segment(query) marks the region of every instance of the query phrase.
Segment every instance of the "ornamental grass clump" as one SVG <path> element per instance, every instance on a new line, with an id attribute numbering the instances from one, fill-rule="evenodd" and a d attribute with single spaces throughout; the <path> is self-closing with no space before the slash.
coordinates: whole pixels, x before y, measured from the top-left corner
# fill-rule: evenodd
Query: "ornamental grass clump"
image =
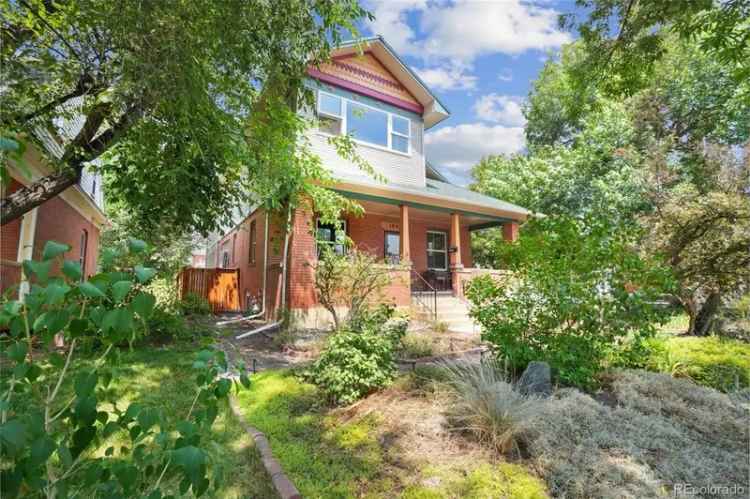
<path id="1" fill-rule="evenodd" d="M 442 364 L 449 379 L 444 383 L 448 397 L 446 416 L 451 427 L 458 431 L 470 434 L 478 440 L 489 445 L 502 453 L 520 455 L 523 444 L 518 438 L 521 424 L 535 413 L 543 401 L 535 396 L 525 396 L 514 390 L 512 385 L 508 383 L 499 363 L 494 361 L 482 363 L 472 363 L 465 360 Z"/>

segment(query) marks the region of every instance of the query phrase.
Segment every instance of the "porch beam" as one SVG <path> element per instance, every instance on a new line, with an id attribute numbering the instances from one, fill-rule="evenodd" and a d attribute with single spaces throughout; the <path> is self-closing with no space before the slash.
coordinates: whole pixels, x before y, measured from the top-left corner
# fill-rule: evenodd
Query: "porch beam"
<path id="1" fill-rule="evenodd" d="M 410 238 L 409 215 L 409 209 L 408 205 L 400 205 L 400 235 L 399 239 L 400 249 L 399 255 L 400 263 L 407 264 L 411 262 L 410 249 Z"/>
<path id="2" fill-rule="evenodd" d="M 451 269 L 462 268 L 461 247 L 460 215 L 459 213 L 451 213 L 450 220 L 450 246 L 456 250 L 450 253 Z"/>

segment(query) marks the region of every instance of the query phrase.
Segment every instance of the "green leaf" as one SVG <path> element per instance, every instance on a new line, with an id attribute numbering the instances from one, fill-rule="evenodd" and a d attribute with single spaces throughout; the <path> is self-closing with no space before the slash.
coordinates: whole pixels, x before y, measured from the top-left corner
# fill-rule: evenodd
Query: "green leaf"
<path id="1" fill-rule="evenodd" d="M 158 410 L 154 408 L 145 408 L 137 415 L 137 420 L 143 432 L 147 431 L 157 423 L 160 419 L 160 415 Z"/>
<path id="2" fill-rule="evenodd" d="M 80 397 L 85 397 L 91 394 L 95 389 L 98 379 L 98 374 L 94 371 L 82 371 L 75 376 L 74 387 L 76 395 Z"/>
<path id="3" fill-rule="evenodd" d="M 63 469 L 68 469 L 72 464 L 73 459 L 70 450 L 65 445 L 60 445 L 57 450 L 58 455 L 62 464 L 63 464 Z"/>
<path id="4" fill-rule="evenodd" d="M 46 315 L 45 325 L 49 334 L 55 334 L 64 329 L 68 324 L 70 317 L 70 313 L 65 309 L 58 310 L 52 310 L 43 315 Z"/>
<path id="5" fill-rule="evenodd" d="M 185 475 L 193 485 L 194 488 L 199 486 L 205 477 L 206 454 L 200 449 L 193 446 L 187 446 L 173 451 L 173 462 L 182 468 Z"/>
<path id="6" fill-rule="evenodd" d="M 59 303 L 64 299 L 65 295 L 69 292 L 71 288 L 64 284 L 51 283 L 53 284 L 48 285 L 45 291 L 46 295 L 45 303 L 48 305 L 55 305 Z"/>
<path id="7" fill-rule="evenodd" d="M 87 281 L 79 284 L 79 289 L 83 295 L 89 298 L 106 298 L 106 296 L 98 287 Z"/>
<path id="8" fill-rule="evenodd" d="M 48 261 L 71 250 L 71 246 L 67 244 L 59 243 L 55 241 L 46 241 L 43 251 L 42 258 L 43 261 Z"/>
<path id="9" fill-rule="evenodd" d="M 23 266 L 24 274 L 28 277 L 36 277 L 41 283 L 45 283 L 48 279 L 51 268 L 52 262 L 50 261 L 39 262 L 30 260 L 25 260 L 22 265 Z"/>
<path id="10" fill-rule="evenodd" d="M 147 249 L 147 243 L 141 240 L 134 238 L 128 238 L 128 248 L 131 253 L 141 253 Z"/>
<path id="11" fill-rule="evenodd" d="M 215 394 L 217 398 L 224 398 L 229 392 L 231 388 L 231 380 L 224 378 L 217 382 L 215 390 Z"/>
<path id="12" fill-rule="evenodd" d="M 31 460 L 34 465 L 39 465 L 45 463 L 53 453 L 56 447 L 55 442 L 48 436 L 44 435 L 33 442 L 30 450 Z"/>
<path id="13" fill-rule="evenodd" d="M 102 321 L 102 328 L 105 332 L 111 330 L 120 333 L 126 333 L 131 331 L 133 318 L 132 313 L 129 309 L 121 307 L 108 311 L 105 315 Z"/>
<path id="14" fill-rule="evenodd" d="M 250 380 L 247 375 L 243 373 L 243 374 L 240 375 L 240 382 L 244 388 L 249 388 L 251 384 Z"/>
<path id="15" fill-rule="evenodd" d="M 65 260 L 62 267 L 62 271 L 64 275 L 73 281 L 79 281 L 82 276 L 82 272 L 81 267 L 79 262 L 74 260 Z"/>
<path id="16" fill-rule="evenodd" d="M 127 295 L 130 291 L 132 287 L 132 283 L 129 281 L 117 281 L 112 286 L 112 294 L 114 301 L 118 303 L 122 302 Z"/>
<path id="17" fill-rule="evenodd" d="M 155 297 L 149 293 L 141 292 L 136 295 L 131 304 L 131 309 L 143 319 L 148 319 L 152 314 L 156 301 Z"/>
<path id="18" fill-rule="evenodd" d="M 27 354 L 28 350 L 27 344 L 20 341 L 13 344 L 6 350 L 6 354 L 13 360 L 18 363 L 23 362 Z"/>
<path id="19" fill-rule="evenodd" d="M 26 443 L 27 434 L 25 425 L 17 419 L 12 419 L 0 425 L 0 443 L 2 443 L 2 447 L 8 450 L 9 454 L 13 455 L 21 451 L 24 447 Z"/>
<path id="20" fill-rule="evenodd" d="M 152 268 L 146 267 L 140 266 L 142 265 L 137 265 L 134 269 L 136 276 L 141 283 L 145 283 L 147 282 L 156 275 L 156 270 Z"/>
<path id="21" fill-rule="evenodd" d="M 73 337 L 80 337 L 85 333 L 88 328 L 89 322 L 87 319 L 74 318 L 69 325 L 69 331 Z"/>

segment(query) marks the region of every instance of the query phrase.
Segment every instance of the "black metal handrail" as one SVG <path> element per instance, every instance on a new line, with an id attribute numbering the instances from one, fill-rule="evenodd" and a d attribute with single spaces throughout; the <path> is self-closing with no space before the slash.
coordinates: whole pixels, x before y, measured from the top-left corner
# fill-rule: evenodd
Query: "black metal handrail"
<path id="1" fill-rule="evenodd" d="M 418 291 L 415 294 L 413 283 L 412 286 L 412 291 L 411 295 L 416 298 L 419 303 L 426 309 L 430 310 L 433 321 L 437 321 L 437 290 L 417 271 L 411 268 L 412 283 L 414 280 L 413 276 L 417 276 L 418 280 L 417 282 L 421 281 L 427 288 L 423 291 Z M 420 293 L 432 293 L 433 303 L 432 308 L 428 303 Z"/>

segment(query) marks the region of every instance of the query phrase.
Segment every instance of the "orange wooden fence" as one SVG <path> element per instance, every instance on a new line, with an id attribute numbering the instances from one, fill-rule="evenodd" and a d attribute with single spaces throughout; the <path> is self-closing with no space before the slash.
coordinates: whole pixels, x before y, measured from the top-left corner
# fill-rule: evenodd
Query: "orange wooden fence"
<path id="1" fill-rule="evenodd" d="M 211 269 L 187 267 L 183 269 L 179 277 L 180 296 L 184 297 L 187 293 L 194 293 L 205 298 L 209 303 L 214 313 L 227 312 L 239 312 L 241 309 L 239 287 L 239 269 L 225 269 L 219 268 Z"/>

